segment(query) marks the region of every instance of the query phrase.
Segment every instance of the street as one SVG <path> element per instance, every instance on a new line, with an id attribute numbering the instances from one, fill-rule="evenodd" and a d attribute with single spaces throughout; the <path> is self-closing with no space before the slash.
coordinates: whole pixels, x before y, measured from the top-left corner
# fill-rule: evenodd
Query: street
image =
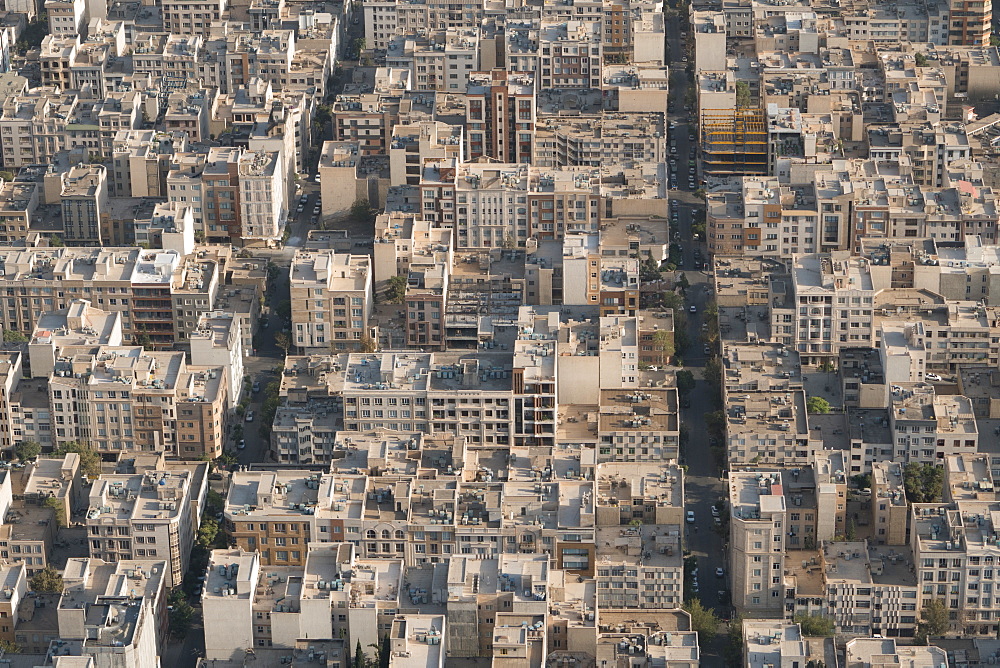
<path id="1" fill-rule="evenodd" d="M 688 28 L 686 18 L 671 12 L 666 21 L 667 41 L 672 72 L 669 121 L 677 124 L 670 136 L 676 139 L 676 153 L 669 156 L 676 161 L 677 189 L 670 189 L 669 197 L 677 201 L 678 221 L 678 238 L 674 241 L 681 244 L 683 260 L 680 267 L 689 281 L 685 306 L 695 305 L 697 312 L 687 314 L 689 349 L 683 356 L 686 368 L 694 373 L 696 385 L 689 395 L 689 406 L 681 409 L 681 422 L 689 426 L 688 441 L 682 452 L 682 461 L 688 468 L 685 480 L 686 510 L 694 511 L 695 523 L 686 525 L 686 548 L 697 561 L 699 590 L 697 596 L 705 608 L 714 610 L 722 620 L 729 619 L 731 612 L 728 593 L 727 535 L 722 532 L 729 524 L 716 525 L 711 512 L 712 505 L 722 508 L 726 490 L 710 446 L 704 415 L 718 409 L 718 398 L 711 395 L 716 390 L 701 378 L 707 357 L 703 351 L 702 328 L 705 311 L 711 301 L 711 280 L 705 272 L 694 270 L 695 250 L 699 248 L 702 261 L 709 260 L 704 238 L 694 240 L 692 228 L 696 210 L 704 208 L 703 200 L 696 197 L 688 183 L 688 174 L 695 174 L 695 184 L 699 179 L 690 166 L 697 163 L 697 125 L 689 121 L 696 111 L 684 111 L 686 95 L 691 84 L 683 58 L 687 54 L 680 30 Z M 707 668 L 724 667 L 723 649 L 726 643 L 726 626 L 722 625 L 713 643 L 702 643 L 701 665 Z M 726 573 L 721 579 L 715 575 L 719 567 Z"/>

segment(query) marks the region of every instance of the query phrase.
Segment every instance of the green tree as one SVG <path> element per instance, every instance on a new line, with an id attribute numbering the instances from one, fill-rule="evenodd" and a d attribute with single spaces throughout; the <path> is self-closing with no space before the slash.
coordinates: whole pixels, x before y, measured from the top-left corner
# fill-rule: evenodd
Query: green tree
<path id="1" fill-rule="evenodd" d="M 378 348 L 378 344 L 371 336 L 364 334 L 359 340 L 359 348 L 362 353 L 372 353 L 376 352 Z"/>
<path id="2" fill-rule="evenodd" d="M 679 312 L 683 312 L 684 306 L 684 301 L 681 295 L 672 291 L 667 291 L 662 294 L 661 299 L 665 308 L 673 309 L 675 311 L 675 315 Z M 675 324 L 675 332 L 678 328 L 676 322 Z"/>
<path id="3" fill-rule="evenodd" d="M 676 381 L 678 393 L 683 396 L 689 393 L 695 388 L 696 382 L 693 373 L 688 370 L 681 370 L 676 373 Z"/>
<path id="4" fill-rule="evenodd" d="M 322 104 L 317 106 L 315 117 L 315 121 L 323 127 L 332 120 L 332 107 L 329 105 L 324 105 Z"/>
<path id="5" fill-rule="evenodd" d="M 741 665 L 743 662 L 743 615 L 738 615 L 730 621 L 727 635 L 726 644 L 723 650 L 723 657 L 726 665 L 733 666 Z"/>
<path id="6" fill-rule="evenodd" d="M 36 459 L 41 453 L 41 446 L 37 441 L 31 440 L 25 440 L 18 443 L 15 447 L 15 453 L 20 462 L 24 463 Z"/>
<path id="7" fill-rule="evenodd" d="M 698 599 L 692 599 L 685 604 L 684 609 L 691 615 L 691 629 L 698 633 L 699 644 L 703 648 L 711 644 L 718 632 L 719 620 L 714 611 L 704 607 Z"/>
<path id="8" fill-rule="evenodd" d="M 835 626 L 833 619 L 821 614 L 816 614 L 808 615 L 804 613 L 800 613 L 794 617 L 794 621 L 800 625 L 802 635 L 807 636 L 815 636 L 830 637 L 834 636 Z"/>
<path id="9" fill-rule="evenodd" d="M 28 337 L 19 331 L 13 330 L 5 330 L 3 332 L 3 340 L 7 343 L 23 343 L 28 342 Z"/>
<path id="10" fill-rule="evenodd" d="M 274 311 L 283 321 L 290 322 L 291 318 L 292 305 L 290 300 L 283 300 L 274 307 Z"/>
<path id="11" fill-rule="evenodd" d="M 277 332 L 274 336 L 275 344 L 287 354 L 292 344 L 290 335 L 285 332 Z"/>
<path id="12" fill-rule="evenodd" d="M 706 362 L 703 371 L 703 376 L 706 381 L 713 385 L 721 386 L 722 375 L 723 371 L 721 360 L 716 356 L 711 356 Z"/>
<path id="13" fill-rule="evenodd" d="M 183 638 L 190 630 L 195 613 L 194 609 L 187 601 L 185 594 L 181 588 L 177 588 L 169 595 L 168 602 L 170 625 L 170 634 L 177 638 Z"/>
<path id="14" fill-rule="evenodd" d="M 5 639 L 0 639 L 0 651 L 4 654 L 18 654 L 23 653 L 23 648 L 15 643 Z"/>
<path id="15" fill-rule="evenodd" d="M 14 180 L 16 176 L 13 171 L 7 170 L 0 170 L 0 179 L 6 182 Z"/>
<path id="16" fill-rule="evenodd" d="M 380 650 L 378 656 L 379 668 L 389 668 L 391 659 L 391 642 L 389 634 L 385 633 L 382 638 Z"/>
<path id="17" fill-rule="evenodd" d="M 926 55 L 922 53 L 918 52 L 915 55 L 915 63 L 917 67 L 926 67 L 928 64 L 928 59 Z"/>
<path id="18" fill-rule="evenodd" d="M 405 299 L 407 284 L 407 280 L 405 276 L 398 275 L 390 278 L 386 281 L 386 285 L 385 298 L 388 303 L 402 303 Z"/>
<path id="19" fill-rule="evenodd" d="M 98 477 L 101 473 L 101 459 L 100 455 L 90 448 L 89 445 L 76 441 L 70 441 L 60 446 L 55 452 L 56 457 L 63 457 L 69 453 L 77 453 L 80 457 L 80 469 L 82 474 L 89 477 Z"/>
<path id="20" fill-rule="evenodd" d="M 871 487 L 872 481 L 871 474 L 860 474 L 851 476 L 851 484 L 855 489 L 862 490 Z"/>
<path id="21" fill-rule="evenodd" d="M 675 352 L 674 336 L 670 332 L 663 330 L 658 330 L 653 335 L 653 341 L 654 345 L 662 350 L 662 354 L 666 358 L 672 357 Z"/>
<path id="22" fill-rule="evenodd" d="M 724 411 L 720 410 L 703 414 L 703 418 L 710 437 L 720 439 L 724 436 L 726 427 L 726 415 Z"/>
<path id="23" fill-rule="evenodd" d="M 150 336 L 146 333 L 140 332 L 133 337 L 134 339 L 133 343 L 138 346 L 142 347 L 147 351 L 152 349 L 152 342 Z"/>
<path id="24" fill-rule="evenodd" d="M 208 548 L 213 546 L 219 533 L 219 525 L 215 518 L 205 515 L 202 520 L 201 525 L 198 530 L 197 543 L 203 547 Z"/>
<path id="25" fill-rule="evenodd" d="M 736 105 L 740 108 L 745 108 L 751 106 L 752 100 L 750 87 L 748 82 L 742 81 L 736 81 Z"/>
<path id="26" fill-rule="evenodd" d="M 360 640 L 358 640 L 356 646 L 355 655 L 353 661 L 353 668 L 366 668 L 365 654 L 362 647 Z"/>
<path id="27" fill-rule="evenodd" d="M 813 396 L 808 398 L 806 403 L 807 411 L 814 414 L 825 414 L 829 413 L 831 409 L 831 405 L 825 398 L 817 396 Z"/>
<path id="28" fill-rule="evenodd" d="M 904 487 L 908 500 L 912 503 L 928 503 L 941 501 L 944 482 L 944 473 L 943 468 L 930 463 L 919 463 L 913 462 L 904 467 Z"/>
<path id="29" fill-rule="evenodd" d="M 855 541 L 857 538 L 857 532 L 856 525 L 853 519 L 850 519 L 847 524 L 845 531 L 845 539 L 848 541 Z"/>
<path id="30" fill-rule="evenodd" d="M 60 528 L 67 526 L 65 507 L 63 500 L 53 496 L 44 498 L 42 505 L 53 509 L 56 522 Z"/>
<path id="31" fill-rule="evenodd" d="M 350 219 L 354 222 L 359 224 L 370 225 L 374 223 L 375 215 L 375 210 L 372 208 L 368 199 L 361 198 L 355 201 L 350 208 Z"/>
<path id="32" fill-rule="evenodd" d="M 942 599 L 931 599 L 924 607 L 921 612 L 921 617 L 918 623 L 915 639 L 921 644 L 927 644 L 930 638 L 943 636 L 947 634 L 950 624 L 948 608 Z"/>
<path id="33" fill-rule="evenodd" d="M 685 291 L 690 287 L 690 283 L 685 273 L 681 273 L 676 281 L 676 286 Z"/>
<path id="34" fill-rule="evenodd" d="M 62 574 L 50 565 L 32 576 L 29 583 L 31 590 L 37 593 L 62 593 L 63 589 L 63 581 Z"/>
<path id="35" fill-rule="evenodd" d="M 61 236 L 54 234 L 49 237 L 49 247 L 64 247 L 65 244 Z"/>

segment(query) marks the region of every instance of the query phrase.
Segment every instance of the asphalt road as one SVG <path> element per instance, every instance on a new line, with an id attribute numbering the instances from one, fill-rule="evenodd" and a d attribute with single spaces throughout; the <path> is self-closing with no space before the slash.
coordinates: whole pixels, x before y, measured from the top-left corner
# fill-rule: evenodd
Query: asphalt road
<path id="1" fill-rule="evenodd" d="M 694 242 L 692 228 L 695 210 L 703 208 L 704 202 L 694 196 L 688 184 L 689 160 L 698 161 L 697 142 L 689 139 L 691 134 L 697 135 L 696 127 L 691 121 L 695 112 L 684 111 L 685 94 L 691 84 L 683 58 L 685 46 L 680 35 L 681 29 L 687 29 L 687 20 L 675 13 L 667 18 L 666 27 L 671 66 L 673 72 L 669 120 L 677 124 L 670 136 L 676 140 L 677 153 L 671 155 L 677 162 L 678 190 L 670 190 L 670 198 L 677 201 L 679 242 L 684 250 L 682 268 L 689 282 L 686 306 L 695 305 L 698 313 L 688 313 L 687 324 L 690 346 L 684 357 L 686 368 L 694 372 L 697 384 L 689 396 L 690 406 L 681 410 L 682 423 L 689 425 L 688 441 L 682 452 L 682 461 L 688 468 L 685 480 L 686 510 L 694 511 L 695 523 L 685 524 L 687 549 L 697 560 L 699 590 L 697 595 L 704 607 L 715 610 L 720 619 L 729 619 L 731 614 L 728 602 L 728 563 L 726 558 L 728 538 L 714 521 L 711 511 L 713 505 L 721 506 L 725 491 L 719 468 L 711 451 L 703 415 L 717 409 L 717 399 L 701 376 L 708 356 L 703 352 L 702 330 L 703 314 L 711 299 L 709 291 L 711 281 L 705 272 L 693 270 L 695 249 L 700 249 L 702 258 L 709 258 L 703 239 Z M 722 652 L 726 641 L 726 627 L 722 626 L 716 639 L 710 643 L 702 643 L 701 664 L 706 668 L 725 666 Z M 723 568 L 723 578 L 716 576 L 716 568 Z"/>

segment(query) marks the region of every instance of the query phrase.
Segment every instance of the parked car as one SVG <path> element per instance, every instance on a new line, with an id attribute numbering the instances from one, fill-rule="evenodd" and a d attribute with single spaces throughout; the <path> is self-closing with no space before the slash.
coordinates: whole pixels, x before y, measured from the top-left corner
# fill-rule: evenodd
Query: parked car
<path id="1" fill-rule="evenodd" d="M 246 445 L 245 439 L 240 439 L 237 446 L 239 450 L 245 449 Z"/>
<path id="2" fill-rule="evenodd" d="M 697 313 L 697 309 L 696 305 L 692 304 L 689 308 L 689 312 L 692 313 Z"/>
<path id="3" fill-rule="evenodd" d="M 260 391 L 261 387 L 260 381 L 254 381 L 252 387 L 252 391 L 253 393 L 257 393 Z"/>
<path id="4" fill-rule="evenodd" d="M 942 376 L 938 374 L 934 373 L 925 373 L 925 379 L 933 381 L 937 381 L 939 382 L 943 380 Z"/>
<path id="5" fill-rule="evenodd" d="M 720 567 L 718 567 L 715 572 L 716 576 L 720 578 L 724 577 L 724 569 Z"/>
<path id="6" fill-rule="evenodd" d="M 254 418 L 254 411 L 250 410 L 246 412 L 245 419 L 246 422 L 253 422 Z"/>
<path id="7" fill-rule="evenodd" d="M 689 523 L 693 524 L 695 522 L 695 518 L 694 511 L 690 510 L 688 510 L 686 514 L 686 522 Z"/>
<path id="8" fill-rule="evenodd" d="M 711 513 L 713 517 L 718 517 L 720 516 L 720 512 L 717 506 L 713 505 L 712 507 L 711 505 Z"/>

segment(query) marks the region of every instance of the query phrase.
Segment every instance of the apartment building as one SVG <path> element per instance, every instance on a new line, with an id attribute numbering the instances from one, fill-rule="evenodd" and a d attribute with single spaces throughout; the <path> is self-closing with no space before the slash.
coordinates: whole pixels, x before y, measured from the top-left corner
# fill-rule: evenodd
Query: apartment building
<path id="1" fill-rule="evenodd" d="M 822 560 L 825 568 L 823 580 L 828 614 L 833 617 L 838 632 L 852 636 L 913 637 L 920 617 L 920 604 L 917 579 L 913 570 L 913 556 L 907 546 L 875 547 L 864 541 L 827 542 L 823 547 Z"/>
<path id="2" fill-rule="evenodd" d="M 45 0 L 44 7 L 48 15 L 49 33 L 54 36 L 63 35 L 74 38 L 82 33 L 86 33 L 85 25 L 86 17 L 86 0 Z"/>
<path id="3" fill-rule="evenodd" d="M 57 359 L 49 384 L 49 391 L 53 428 L 53 441 L 57 444 L 83 439 L 99 452 L 113 453 L 132 450 L 170 453 L 182 458 L 193 459 L 220 451 L 223 443 L 227 405 L 227 390 L 224 369 L 215 367 L 187 367 L 183 353 L 148 353 L 137 347 L 100 346 L 95 350 Z"/>
<path id="4" fill-rule="evenodd" d="M 217 311 L 200 314 L 196 328 L 188 337 L 190 344 L 192 365 L 223 369 L 225 374 L 229 409 L 234 409 L 243 395 L 244 389 L 244 354 L 243 341 L 240 319 L 233 313 Z"/>
<path id="5" fill-rule="evenodd" d="M 240 236 L 244 241 L 259 240 L 275 241 L 281 238 L 282 230 L 286 222 L 287 208 L 285 200 L 285 185 L 281 177 L 284 173 L 282 154 L 262 151 L 253 151 L 241 154 L 237 164 L 239 186 L 238 203 L 240 210 L 239 218 L 241 223 Z"/>
<path id="6" fill-rule="evenodd" d="M 896 663 L 901 665 L 906 663 L 935 665 L 947 660 L 947 653 L 941 648 L 934 646 L 914 646 L 898 645 L 895 639 L 888 638 L 855 638 L 847 642 L 845 655 L 848 666 L 872 666 L 882 662 Z"/>
<path id="7" fill-rule="evenodd" d="M 732 472 L 729 479 L 730 530 L 730 574 L 733 604 L 739 613 L 755 617 L 776 617 L 782 613 L 784 592 L 782 581 L 786 556 L 785 525 L 789 511 L 782 487 L 783 473 Z"/>
<path id="8" fill-rule="evenodd" d="M 166 561 L 163 578 L 165 588 L 180 586 L 187 567 L 204 504 L 207 466 L 185 468 L 152 469 L 132 475 L 112 474 L 102 475 L 90 488 L 90 506 L 86 518 L 88 548 L 91 557 L 109 562 L 140 559 Z"/>
<path id="9" fill-rule="evenodd" d="M 806 665 L 810 662 L 819 662 L 825 665 L 834 665 L 836 661 L 836 649 L 832 638 L 809 638 L 804 636 L 799 623 L 791 623 L 774 620 L 749 619 L 742 622 L 743 653 L 744 664 L 748 668 L 764 668 L 769 665 Z"/>
<path id="10" fill-rule="evenodd" d="M 487 72 L 473 72 L 469 74 L 468 86 L 465 92 L 466 122 L 465 127 L 468 149 L 467 158 L 471 161 L 484 155 L 506 163 L 534 163 L 536 115 L 535 73 L 531 71 L 513 72 L 498 69 Z"/>
<path id="11" fill-rule="evenodd" d="M 360 350 L 364 338 L 369 337 L 368 322 L 372 308 L 372 277 L 369 257 L 336 253 L 332 250 L 318 251 L 303 250 L 298 253 L 292 263 L 291 273 L 292 325 L 292 344 L 301 350 L 316 352 L 332 350 Z"/>
<path id="12" fill-rule="evenodd" d="M 894 461 L 934 463 L 948 456 L 977 452 L 979 443 L 979 433 L 971 402 L 968 398 L 960 395 L 938 395 L 931 384 L 921 383 L 893 386 L 890 401 L 890 425 L 895 446 Z"/>
<path id="13" fill-rule="evenodd" d="M 72 245 L 101 245 L 108 232 L 104 228 L 104 217 L 109 204 L 107 169 L 102 165 L 88 165 L 78 164 L 62 175 L 62 189 L 60 195 L 63 231 L 65 243 Z"/>
<path id="14" fill-rule="evenodd" d="M 162 7 L 163 28 L 166 32 L 182 35 L 197 35 L 208 40 L 210 36 L 211 22 L 220 20 L 227 9 L 227 4 L 225 0 L 199 0 L 181 3 L 175 0 L 167 0 Z"/>

